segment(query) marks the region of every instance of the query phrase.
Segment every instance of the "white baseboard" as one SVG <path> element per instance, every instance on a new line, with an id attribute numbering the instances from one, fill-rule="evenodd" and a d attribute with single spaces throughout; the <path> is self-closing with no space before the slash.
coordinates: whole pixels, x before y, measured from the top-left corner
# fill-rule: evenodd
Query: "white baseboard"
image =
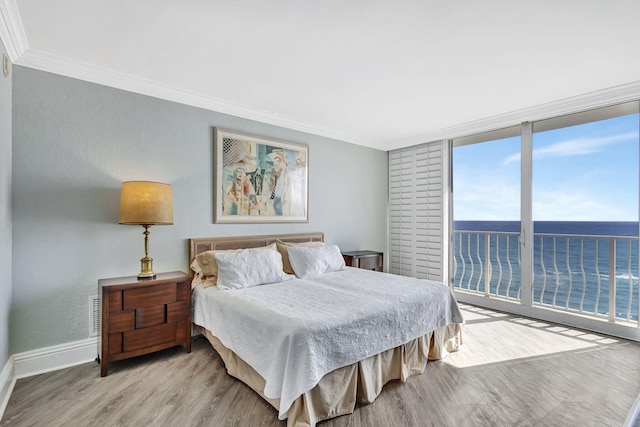
<path id="1" fill-rule="evenodd" d="M 11 355 L 0 373 L 0 419 L 2 418 L 17 379 L 23 378 L 89 362 L 95 360 L 97 353 L 97 337 L 83 340 Z"/>
<path id="2" fill-rule="evenodd" d="M 5 410 L 14 387 L 16 381 L 15 374 L 14 361 L 14 357 L 10 356 L 5 365 L 3 369 L 0 373 L 0 419 L 2 419 Z"/>
<path id="3" fill-rule="evenodd" d="M 97 337 L 87 339 L 58 345 L 34 350 L 13 355 L 15 366 L 15 378 L 18 379 L 77 365 L 96 360 L 97 354 Z"/>

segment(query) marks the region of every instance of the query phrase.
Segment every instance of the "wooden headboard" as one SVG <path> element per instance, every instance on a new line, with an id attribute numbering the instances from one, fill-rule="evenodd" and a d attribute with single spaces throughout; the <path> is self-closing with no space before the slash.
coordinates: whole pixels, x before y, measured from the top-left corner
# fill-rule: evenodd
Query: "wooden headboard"
<path id="1" fill-rule="evenodd" d="M 189 239 L 189 266 L 196 256 L 204 251 L 215 250 L 242 249 L 266 246 L 273 243 L 277 240 L 288 242 L 324 242 L 324 233 L 320 232 L 312 233 L 271 235 L 247 236 L 223 237 L 201 238 L 195 238 Z"/>

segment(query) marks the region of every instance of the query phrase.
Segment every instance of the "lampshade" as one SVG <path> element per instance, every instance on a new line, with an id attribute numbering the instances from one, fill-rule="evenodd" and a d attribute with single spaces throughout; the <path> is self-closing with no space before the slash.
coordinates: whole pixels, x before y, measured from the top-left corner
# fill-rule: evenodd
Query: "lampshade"
<path id="1" fill-rule="evenodd" d="M 119 224 L 150 225 L 168 225 L 173 224 L 172 186 L 168 184 L 144 181 L 129 181 L 122 184 L 120 209 Z"/>

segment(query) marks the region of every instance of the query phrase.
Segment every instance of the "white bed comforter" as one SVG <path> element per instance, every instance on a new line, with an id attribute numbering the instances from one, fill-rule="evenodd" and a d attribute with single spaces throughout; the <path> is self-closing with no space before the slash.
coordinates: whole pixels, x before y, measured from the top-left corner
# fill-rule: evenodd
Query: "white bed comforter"
<path id="1" fill-rule="evenodd" d="M 193 291 L 193 322 L 210 330 L 225 345 L 250 365 L 266 380 L 265 395 L 271 398 L 280 398 L 279 419 L 285 419 L 290 405 L 298 396 L 314 387 L 324 375 L 331 371 L 408 342 L 437 328 L 452 323 L 462 323 L 463 319 L 452 292 L 442 283 L 352 268 L 343 271 L 328 273 L 316 278 L 294 280 L 244 289 L 223 291 L 215 287 L 196 286 Z"/>

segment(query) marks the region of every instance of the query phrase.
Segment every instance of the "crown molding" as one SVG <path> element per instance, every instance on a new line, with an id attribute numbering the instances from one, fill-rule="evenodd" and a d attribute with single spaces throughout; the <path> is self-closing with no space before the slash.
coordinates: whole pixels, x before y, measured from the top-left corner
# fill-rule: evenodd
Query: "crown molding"
<path id="1" fill-rule="evenodd" d="M 640 99 L 640 81 L 625 84 L 572 97 L 440 129 L 388 142 L 379 142 L 365 141 L 361 138 L 334 131 L 311 123 L 260 110 L 218 98 L 204 96 L 198 93 L 128 74 L 27 48 L 14 63 L 19 65 L 140 94 L 204 109 L 286 128 L 385 151 L 396 149 L 438 140 L 456 138 L 517 125 L 525 121 L 534 121 Z"/>
<path id="2" fill-rule="evenodd" d="M 640 81 L 634 82 L 506 113 L 451 126 L 390 141 L 369 141 L 364 138 L 347 134 L 312 123 L 216 98 L 128 74 L 35 50 L 30 49 L 17 5 L 16 0 L 0 0 L 0 35 L 8 55 L 14 64 L 140 94 L 285 128 L 386 151 L 438 140 L 461 137 L 520 124 L 524 121 L 533 121 L 577 112 L 609 105 L 640 99 Z"/>
<path id="3" fill-rule="evenodd" d="M 16 62 L 21 55 L 28 49 L 28 43 L 18 8 L 15 0 L 0 0 L 0 36 L 8 55 L 12 62 Z"/>
<path id="4" fill-rule="evenodd" d="M 634 82 L 592 92 L 506 113 L 428 132 L 389 142 L 381 149 L 392 150 L 439 140 L 457 138 L 517 125 L 526 121 L 535 121 L 584 111 L 592 109 L 632 101 L 640 100 L 640 81 Z"/>
<path id="5" fill-rule="evenodd" d="M 218 98 L 205 96 L 201 94 L 132 75 L 115 71 L 110 69 L 61 57 L 32 49 L 26 49 L 15 62 L 18 65 L 82 80 L 161 99 L 218 112 L 299 131 L 311 134 L 354 143 L 360 145 L 367 145 L 361 139 L 325 128 L 312 123 L 294 119 L 266 111 L 260 110 Z"/>

